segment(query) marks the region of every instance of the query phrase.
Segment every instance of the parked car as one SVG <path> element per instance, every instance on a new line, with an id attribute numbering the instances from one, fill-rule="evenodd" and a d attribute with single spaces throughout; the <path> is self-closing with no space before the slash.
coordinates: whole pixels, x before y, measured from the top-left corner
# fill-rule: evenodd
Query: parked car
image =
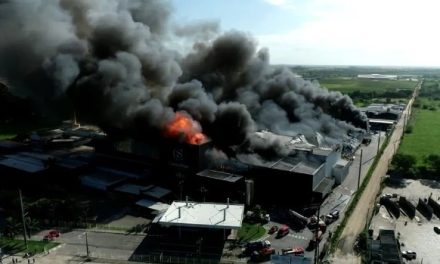
<path id="1" fill-rule="evenodd" d="M 251 260 L 252 261 L 256 262 L 268 260 L 270 256 L 270 255 L 275 254 L 275 249 L 270 247 L 266 247 L 259 251 L 253 251 L 250 256 Z"/>
<path id="2" fill-rule="evenodd" d="M 265 248 L 267 248 L 271 246 L 271 245 L 270 241 L 267 240 L 263 241 L 249 242 L 246 246 L 245 253 L 250 253 L 256 251 L 258 252 Z"/>
<path id="3" fill-rule="evenodd" d="M 335 210 L 330 213 L 330 215 L 334 218 L 332 219 L 337 220 L 339 217 L 339 212 L 340 214 L 339 210 Z"/>
<path id="4" fill-rule="evenodd" d="M 282 249 L 282 254 L 285 255 L 289 254 L 293 254 L 297 256 L 301 256 L 304 255 L 304 248 L 302 247 L 296 247 L 294 248 Z"/>
<path id="5" fill-rule="evenodd" d="M 438 234 L 440 234 L 440 227 L 439 226 L 435 226 L 434 229 L 434 231 Z"/>
<path id="6" fill-rule="evenodd" d="M 275 254 L 275 249 L 271 247 L 266 247 L 262 249 L 259 253 L 263 256 L 265 256 Z"/>
<path id="7" fill-rule="evenodd" d="M 43 237 L 43 240 L 46 241 L 51 241 L 60 236 L 60 232 L 57 230 L 52 230 L 48 232 L 48 234 Z"/>
<path id="8" fill-rule="evenodd" d="M 268 234 L 273 234 L 277 232 L 279 228 L 280 227 L 273 225 L 275 226 L 273 226 L 269 229 Z"/>
<path id="9" fill-rule="evenodd" d="M 337 219 L 333 219 L 335 218 L 330 214 L 329 214 L 325 216 L 324 221 L 326 225 L 327 223 L 327 225 L 332 223 Z"/>
<path id="10" fill-rule="evenodd" d="M 408 260 L 411 260 L 416 259 L 417 254 L 416 253 L 416 252 L 409 250 L 405 251 L 402 251 L 402 257 Z"/>
<path id="11" fill-rule="evenodd" d="M 289 227 L 286 225 L 284 225 L 280 227 L 277 233 L 277 238 L 281 238 L 285 236 L 289 233 Z"/>
<path id="12" fill-rule="evenodd" d="M 57 230 L 52 230 L 50 231 L 49 231 L 48 235 L 53 236 L 51 237 L 58 238 L 60 236 L 60 232 Z"/>

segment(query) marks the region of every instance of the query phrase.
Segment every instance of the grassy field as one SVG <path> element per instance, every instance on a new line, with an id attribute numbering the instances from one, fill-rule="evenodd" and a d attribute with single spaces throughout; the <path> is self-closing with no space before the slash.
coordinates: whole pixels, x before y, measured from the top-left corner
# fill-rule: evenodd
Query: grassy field
<path id="1" fill-rule="evenodd" d="M 50 249 L 58 245 L 60 243 L 52 242 L 38 241 L 28 240 L 28 247 L 29 248 L 25 249 L 24 241 L 22 240 L 12 239 L 0 238 L 0 248 L 2 248 L 3 252 L 8 253 L 26 252 L 33 253 L 40 253 Z"/>
<path id="2" fill-rule="evenodd" d="M 262 224 L 255 224 L 243 223 L 242 226 L 238 232 L 237 237 L 238 235 L 238 240 L 246 242 L 249 241 L 255 240 L 263 236 L 266 232 L 266 230 L 260 225 Z"/>
<path id="3" fill-rule="evenodd" d="M 319 80 L 320 85 L 330 90 L 337 91 L 344 93 L 350 93 L 355 91 L 368 92 L 374 92 L 381 93 L 386 91 L 403 90 L 412 90 L 416 86 L 416 82 L 409 81 L 403 80 L 378 80 L 358 79 L 336 78 L 330 79 L 323 79 Z"/>
<path id="4" fill-rule="evenodd" d="M 440 102 L 423 98 L 416 101 L 419 107 L 415 108 L 414 114 L 409 124 L 412 128 L 412 133 L 406 133 L 399 149 L 399 153 L 408 154 L 412 155 L 417 158 L 417 163 L 420 165 L 424 163 L 424 158 L 429 154 L 440 154 L 440 148 L 438 148 L 440 141 Z"/>

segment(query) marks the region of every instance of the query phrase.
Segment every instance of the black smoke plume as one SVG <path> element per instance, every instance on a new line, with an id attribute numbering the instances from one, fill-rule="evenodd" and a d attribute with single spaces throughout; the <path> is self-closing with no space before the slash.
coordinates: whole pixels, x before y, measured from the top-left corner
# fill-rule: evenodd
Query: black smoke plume
<path id="1" fill-rule="evenodd" d="M 83 0 L 7 0 L 0 3 L 0 30 L 2 37 L 0 44 L 0 75 L 12 85 L 14 94 L 33 97 L 42 107 L 51 108 L 51 102 L 58 98 L 70 98 L 81 120 L 99 125 L 107 131 L 134 136 L 159 136 L 165 125 L 172 120 L 176 111 L 184 111 L 202 125 L 203 130 L 219 148 L 224 149 L 250 142 L 250 135 L 257 130 L 268 129 L 276 133 L 294 135 L 299 133 L 312 137 L 318 132 L 329 139 L 342 140 L 350 130 L 366 127 L 366 118 L 353 104 L 350 98 L 338 92 L 330 92 L 314 83 L 302 79 L 286 68 L 276 68 L 269 65 L 269 54 L 267 49 L 257 50 L 257 43 L 250 35 L 235 31 L 218 34 L 218 24 L 211 22 L 173 26 L 171 18 L 172 8 L 167 1 L 159 0 L 103 0 L 99 1 Z M 263 149 L 265 153 L 277 152 L 279 145 L 268 142 L 268 146 L 255 146 L 255 149 Z M 196 40 L 190 51 L 180 52 L 177 43 L 186 43 Z"/>

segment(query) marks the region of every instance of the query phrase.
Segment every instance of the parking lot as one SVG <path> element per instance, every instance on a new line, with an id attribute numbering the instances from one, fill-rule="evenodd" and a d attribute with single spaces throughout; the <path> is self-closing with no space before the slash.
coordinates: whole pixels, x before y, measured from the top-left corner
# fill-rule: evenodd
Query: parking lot
<path id="1" fill-rule="evenodd" d="M 435 264 L 439 263 L 440 255 L 439 247 L 440 243 L 440 235 L 435 233 L 433 229 L 436 226 L 440 226 L 440 220 L 435 215 L 429 220 L 426 218 L 417 210 L 414 218 L 412 219 L 402 213 L 398 219 L 391 215 L 382 205 L 378 213 L 374 216 L 369 228 L 374 230 L 374 236 L 377 236 L 379 229 L 394 229 L 396 234 L 399 238 L 401 245 L 401 251 L 411 250 L 417 252 L 417 258 L 411 261 L 405 260 L 408 263 L 424 263 Z M 416 206 L 419 198 L 424 199 L 431 195 L 436 201 L 440 196 L 440 183 L 428 180 L 410 180 L 404 179 L 400 181 L 396 181 L 384 188 L 382 194 L 397 194 L 397 196 L 404 196 Z"/>
<path id="2" fill-rule="evenodd" d="M 113 233 L 95 232 L 87 231 L 87 242 L 90 255 L 94 257 L 119 260 L 128 260 L 136 249 L 140 246 L 146 235 L 136 234 Z M 86 238 L 86 232 L 84 231 L 75 230 L 66 233 L 62 233 L 59 238 L 54 239 L 56 242 L 63 243 L 56 251 L 56 255 L 71 256 L 83 256 L 87 255 Z M 44 231 L 32 237 L 32 239 L 41 240 L 48 231 Z"/>

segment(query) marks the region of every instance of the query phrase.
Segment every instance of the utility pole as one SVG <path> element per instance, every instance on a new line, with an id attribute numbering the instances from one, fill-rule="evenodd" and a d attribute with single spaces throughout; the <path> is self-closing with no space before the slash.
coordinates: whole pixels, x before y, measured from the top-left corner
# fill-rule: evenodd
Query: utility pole
<path id="1" fill-rule="evenodd" d="M 358 190 L 360 186 L 360 182 L 362 167 L 362 163 L 363 149 L 361 149 L 359 163 L 359 168 L 358 181 L 358 185 L 357 190 Z"/>
<path id="2" fill-rule="evenodd" d="M 319 263 L 319 245 L 318 236 L 320 228 L 319 221 L 320 223 L 320 205 L 318 205 L 317 216 L 317 225 L 315 233 L 315 241 L 316 243 L 314 255 L 314 263 L 317 264 Z"/>
<path id="3" fill-rule="evenodd" d="M 85 238 L 86 246 L 86 250 L 87 258 L 89 258 L 89 252 L 88 239 L 88 235 L 86 231 L 85 233 Z"/>
<path id="4" fill-rule="evenodd" d="M 380 146 L 381 131 L 379 131 L 378 140 L 377 152 L 377 156 L 379 156 Z"/>
<path id="5" fill-rule="evenodd" d="M 20 202 L 21 211 L 21 215 L 23 228 L 23 234 L 25 246 L 26 249 L 28 249 L 27 236 L 27 232 L 26 228 L 25 219 L 24 209 L 22 197 L 21 189 L 18 189 Z"/>

